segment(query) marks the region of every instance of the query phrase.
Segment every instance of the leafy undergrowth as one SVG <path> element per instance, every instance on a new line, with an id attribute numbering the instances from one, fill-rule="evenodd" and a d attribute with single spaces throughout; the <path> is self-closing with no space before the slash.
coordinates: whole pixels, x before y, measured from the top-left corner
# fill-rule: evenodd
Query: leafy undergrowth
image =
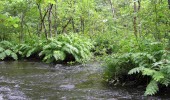
<path id="1" fill-rule="evenodd" d="M 150 48 L 143 50 L 143 52 L 126 53 L 116 54 L 109 56 L 105 61 L 105 65 L 104 80 L 110 83 L 111 84 L 115 84 L 133 81 L 139 84 L 147 85 L 146 88 L 145 95 L 152 95 L 156 94 L 159 90 L 160 85 L 161 86 L 165 86 L 168 87 L 170 83 L 170 52 L 167 50 L 163 49 L 163 46 L 161 46 L 161 43 L 150 43 Z"/>
<path id="2" fill-rule="evenodd" d="M 92 41 L 77 34 L 72 34 L 66 35 L 66 34 L 64 35 L 58 35 L 58 37 L 57 38 L 53 38 L 46 40 L 33 41 L 25 43 L 15 45 L 12 43 L 8 41 L 1 41 L 0 44 L 0 59 L 3 60 L 10 57 L 14 59 L 14 60 L 21 59 L 25 58 L 24 59 L 32 57 L 37 57 L 37 59 L 41 59 L 43 61 L 47 63 L 56 62 L 68 62 L 73 61 L 81 63 L 89 60 L 92 56 L 91 49 L 93 48 L 93 44 Z"/>
<path id="3" fill-rule="evenodd" d="M 8 59 L 13 58 L 11 59 L 17 60 L 18 58 L 18 57 L 14 49 L 14 45 L 11 43 L 7 41 L 4 41 L 0 42 L 0 58 L 1 60 Z"/>

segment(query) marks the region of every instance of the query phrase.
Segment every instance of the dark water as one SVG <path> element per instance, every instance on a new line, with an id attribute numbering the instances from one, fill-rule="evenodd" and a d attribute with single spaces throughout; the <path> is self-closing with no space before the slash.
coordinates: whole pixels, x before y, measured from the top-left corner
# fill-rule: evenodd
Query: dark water
<path id="1" fill-rule="evenodd" d="M 147 97 L 143 96 L 144 91 L 145 90 L 140 88 L 136 88 L 112 87 L 112 88 L 107 86 L 102 83 L 102 68 L 101 68 L 99 63 L 92 63 L 84 65 L 81 65 L 69 66 L 57 64 L 58 65 L 50 65 L 39 62 L 28 62 L 24 61 L 20 62 L 14 61 L 16 62 L 0 62 L 0 100 L 164 100 L 168 100 L 168 97 L 170 97 L 167 92 L 163 93 L 165 95 L 161 95 L 156 97 Z"/>

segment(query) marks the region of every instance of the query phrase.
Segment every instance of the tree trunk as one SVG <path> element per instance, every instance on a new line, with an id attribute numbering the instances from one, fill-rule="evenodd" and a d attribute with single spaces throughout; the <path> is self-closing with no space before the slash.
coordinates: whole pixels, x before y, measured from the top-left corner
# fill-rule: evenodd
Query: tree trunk
<path id="1" fill-rule="evenodd" d="M 23 33 L 24 29 L 24 13 L 22 11 L 21 15 L 20 19 L 21 18 L 20 26 L 21 25 L 20 38 L 20 42 L 23 42 L 24 38 L 24 31 Z"/>
<path id="2" fill-rule="evenodd" d="M 155 14 L 155 32 L 156 34 L 155 35 L 157 40 L 160 40 L 160 34 L 158 28 L 158 14 L 157 5 L 157 1 L 154 1 L 154 8 L 155 12 L 154 10 Z"/>
<path id="3" fill-rule="evenodd" d="M 113 15 L 112 15 L 114 19 L 115 17 L 115 10 L 113 6 L 112 0 L 109 0 L 110 5 L 111 9 Z"/>
<path id="4" fill-rule="evenodd" d="M 134 0 L 134 14 L 135 14 L 133 18 L 133 22 L 134 30 L 134 34 L 137 40 L 138 35 L 137 37 L 137 14 L 136 16 L 137 12 L 137 7 L 136 0 Z"/>
<path id="5" fill-rule="evenodd" d="M 168 0 L 168 5 L 170 10 L 170 0 Z"/>
<path id="6" fill-rule="evenodd" d="M 58 5 L 56 4 L 54 10 L 54 31 L 56 38 L 57 36 L 57 6 Z M 56 3 L 57 3 L 57 0 L 56 1 Z"/>
<path id="7" fill-rule="evenodd" d="M 50 34 L 50 38 L 52 38 L 52 24 L 51 26 L 52 22 L 51 24 L 52 16 L 51 17 L 52 13 L 52 10 L 53 4 L 50 4 L 48 11 L 48 23 L 49 27 L 48 25 L 49 31 L 48 33 Z"/>
<path id="8" fill-rule="evenodd" d="M 140 16 L 138 16 L 138 21 L 139 25 L 138 30 L 139 37 L 143 36 L 142 35 L 142 24 L 141 26 L 142 23 L 140 21 Z M 138 0 L 138 13 L 140 11 L 141 7 L 141 0 Z"/>
<path id="9" fill-rule="evenodd" d="M 38 4 L 37 5 L 39 12 L 40 18 L 40 22 L 39 26 L 40 24 L 39 28 L 40 26 L 39 31 L 39 35 L 42 31 L 44 27 L 44 31 L 46 38 L 47 39 L 48 39 L 48 35 L 45 24 L 45 20 L 44 22 L 46 16 L 48 12 L 48 8 L 46 11 L 43 16 L 42 12 L 41 7 L 41 6 L 42 5 Z"/>
<path id="10" fill-rule="evenodd" d="M 74 20 L 72 17 L 72 25 L 73 31 L 75 34 L 75 29 Z"/>
<path id="11" fill-rule="evenodd" d="M 81 17 L 80 22 L 81 20 L 81 30 L 84 35 L 84 18 Z"/>
<path id="12" fill-rule="evenodd" d="M 64 33 L 66 29 L 70 22 L 71 22 L 72 18 L 69 18 L 69 19 L 65 26 L 63 26 L 62 33 Z"/>

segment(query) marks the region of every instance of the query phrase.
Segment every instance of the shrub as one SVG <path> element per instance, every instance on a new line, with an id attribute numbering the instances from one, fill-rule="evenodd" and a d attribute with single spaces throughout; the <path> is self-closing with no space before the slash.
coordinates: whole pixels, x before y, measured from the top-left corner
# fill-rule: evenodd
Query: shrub
<path id="1" fill-rule="evenodd" d="M 101 33 L 97 34 L 98 35 L 91 37 L 94 39 L 95 43 L 95 47 L 94 54 L 96 55 L 100 55 L 111 54 L 118 51 L 119 50 L 119 46 L 117 41 L 115 40 L 117 40 L 115 36 L 111 33 Z"/>
<path id="2" fill-rule="evenodd" d="M 25 43 L 19 44 L 15 46 L 15 50 L 20 57 L 23 58 L 28 58 L 32 56 L 34 56 L 38 57 L 38 55 L 42 50 L 43 45 L 47 44 L 46 43 L 46 40 L 42 40 L 40 41 L 32 41 L 32 43 L 28 42 L 29 43 Z"/>
<path id="3" fill-rule="evenodd" d="M 149 83 L 146 83 L 147 85 L 145 93 L 145 95 L 152 95 L 158 92 L 159 88 L 159 85 L 163 85 L 168 86 L 170 83 L 170 60 L 169 56 L 170 52 L 162 49 L 164 49 L 163 43 L 162 45 L 160 42 L 155 42 L 153 43 L 148 43 L 148 47 L 147 45 L 146 48 L 142 50 L 143 52 L 134 53 L 130 53 L 116 54 L 111 56 L 107 58 L 105 62 L 106 68 L 105 67 L 104 77 L 105 81 L 112 82 L 116 82 L 129 81 L 127 80 L 122 80 L 122 77 L 125 78 L 132 76 L 132 74 L 135 74 L 133 79 L 138 79 L 134 77 L 136 77 L 140 76 L 147 77 L 147 78 L 149 81 Z M 140 79 L 136 80 L 139 81 Z"/>
<path id="4" fill-rule="evenodd" d="M 145 62 L 146 63 L 139 63 L 139 66 L 134 68 L 130 70 L 128 74 L 134 74 L 139 73 L 137 74 L 141 73 L 143 76 L 147 76 L 151 78 L 151 79 L 149 83 L 146 88 L 145 95 L 152 95 L 158 92 L 159 88 L 158 86 L 159 84 L 167 86 L 170 84 L 170 59 L 166 57 L 170 56 L 170 52 L 168 51 L 164 51 L 164 54 L 166 55 L 163 55 L 161 60 L 157 61 L 155 57 L 155 61 L 151 63 L 150 64 Z"/>
<path id="5" fill-rule="evenodd" d="M 14 45 L 8 41 L 1 41 L 0 44 L 0 59 L 3 60 L 7 58 L 13 58 L 15 60 L 19 59 L 18 58 L 17 53 L 16 55 L 16 51 L 15 53 L 13 46 L 14 48 Z"/>
<path id="6" fill-rule="evenodd" d="M 43 49 L 39 54 L 39 56 L 43 56 L 43 61 L 47 62 L 62 61 L 72 61 L 81 62 L 85 61 L 90 60 L 90 59 L 92 55 L 90 50 L 93 48 L 92 42 L 88 39 L 84 37 L 80 36 L 77 34 L 68 34 L 70 35 L 64 34 L 66 35 L 60 35 L 56 38 L 51 38 L 53 39 L 48 40 L 47 45 L 46 43 L 43 47 Z"/>

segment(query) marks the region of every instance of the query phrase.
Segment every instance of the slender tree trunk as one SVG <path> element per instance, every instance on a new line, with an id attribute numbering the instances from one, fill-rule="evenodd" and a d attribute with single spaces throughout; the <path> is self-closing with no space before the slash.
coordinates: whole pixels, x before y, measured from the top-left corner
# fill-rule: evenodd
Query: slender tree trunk
<path id="1" fill-rule="evenodd" d="M 43 26 L 42 22 L 43 23 L 42 17 L 41 6 L 42 5 L 38 4 L 37 5 L 39 11 L 40 21 L 38 27 L 38 35 L 39 37 L 42 32 Z"/>
<path id="2" fill-rule="evenodd" d="M 81 17 L 80 22 L 81 20 L 81 30 L 84 35 L 84 18 Z"/>
<path id="3" fill-rule="evenodd" d="M 156 39 L 159 40 L 160 40 L 160 36 L 158 28 L 158 14 L 157 5 L 157 1 L 154 1 L 154 8 L 155 12 L 154 10 L 155 14 L 155 20 L 156 18 L 155 23 L 155 31 Z"/>
<path id="4" fill-rule="evenodd" d="M 49 27 L 48 25 L 49 32 L 48 32 L 50 36 L 48 37 L 52 38 L 52 24 L 51 26 L 52 22 L 51 24 L 52 16 L 51 17 L 52 13 L 52 10 L 53 4 L 50 4 L 48 11 L 48 23 Z"/>
<path id="5" fill-rule="evenodd" d="M 48 39 L 48 35 L 45 23 L 42 23 L 43 26 L 46 39 Z"/>
<path id="6" fill-rule="evenodd" d="M 75 29 L 74 20 L 72 17 L 72 25 L 73 31 L 75 34 Z"/>
<path id="7" fill-rule="evenodd" d="M 139 30 L 138 28 L 139 37 L 143 36 L 142 35 L 142 26 L 140 20 L 140 16 L 138 16 Z M 138 13 L 140 11 L 141 7 L 141 0 L 138 0 Z"/>
<path id="8" fill-rule="evenodd" d="M 170 10 L 170 0 L 168 0 L 168 5 Z"/>
<path id="9" fill-rule="evenodd" d="M 54 8 L 54 32 L 57 38 L 57 33 L 58 35 L 57 30 L 57 25 L 58 27 L 57 22 L 57 0 L 56 0 L 56 4 Z"/>
<path id="10" fill-rule="evenodd" d="M 20 38 L 20 42 L 23 42 L 24 38 L 24 31 L 23 33 L 24 29 L 24 13 L 22 11 L 21 16 L 21 20 L 20 25 L 21 25 Z"/>
<path id="11" fill-rule="evenodd" d="M 113 6 L 112 0 L 109 0 L 110 5 L 111 9 L 113 15 L 112 15 L 114 19 L 115 17 L 115 10 Z"/>
<path id="12" fill-rule="evenodd" d="M 136 0 L 134 0 L 134 14 L 135 14 L 133 18 L 133 22 L 134 30 L 134 34 L 137 40 L 138 35 L 137 37 L 137 14 L 136 16 L 137 12 L 137 7 Z"/>
<path id="13" fill-rule="evenodd" d="M 66 29 L 70 22 L 71 22 L 72 18 L 69 18 L 69 19 L 65 26 L 63 26 L 62 32 L 63 34 L 66 30 Z"/>
<path id="14" fill-rule="evenodd" d="M 44 27 L 44 31 L 46 38 L 47 39 L 48 39 L 48 35 L 45 24 L 45 20 L 44 22 L 46 16 L 48 12 L 48 8 L 46 11 L 43 16 L 42 12 L 41 7 L 41 6 L 42 5 L 38 4 L 37 5 L 39 12 L 40 18 L 40 22 L 39 26 L 40 24 L 39 29 L 39 35 L 42 31 Z"/>

